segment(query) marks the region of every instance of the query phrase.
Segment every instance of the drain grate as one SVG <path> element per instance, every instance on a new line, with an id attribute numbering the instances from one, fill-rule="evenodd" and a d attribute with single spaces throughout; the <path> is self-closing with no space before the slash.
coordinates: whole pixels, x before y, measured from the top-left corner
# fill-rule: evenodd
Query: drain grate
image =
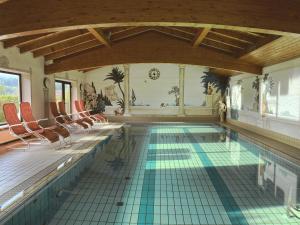
<path id="1" fill-rule="evenodd" d="M 115 205 L 119 206 L 123 206 L 125 204 L 122 202 L 117 202 L 117 204 Z"/>
<path id="2" fill-rule="evenodd" d="M 129 180 L 131 178 L 128 176 L 124 178 L 127 180 Z"/>

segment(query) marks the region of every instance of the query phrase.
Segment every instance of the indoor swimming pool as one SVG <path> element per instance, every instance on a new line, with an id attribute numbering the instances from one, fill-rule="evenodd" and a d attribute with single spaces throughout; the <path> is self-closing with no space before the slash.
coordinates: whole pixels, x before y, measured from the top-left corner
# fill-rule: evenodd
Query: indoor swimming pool
<path id="1" fill-rule="evenodd" d="M 76 166 L 59 179 L 65 179 L 58 185 L 54 182 L 49 187 L 42 190 L 38 197 L 20 211 L 5 224 L 13 225 L 33 224 L 70 225 L 103 225 L 107 224 L 126 225 L 147 224 L 151 225 L 204 224 L 300 224 L 300 209 L 298 205 L 300 201 L 299 181 L 300 167 L 241 137 L 238 133 L 214 124 L 193 124 L 179 123 L 177 124 L 143 124 L 127 125 L 116 131 L 106 146 L 102 148 L 96 148 L 85 161 L 84 170 L 76 174 Z M 39 206 L 33 206 L 34 201 L 38 202 Z"/>

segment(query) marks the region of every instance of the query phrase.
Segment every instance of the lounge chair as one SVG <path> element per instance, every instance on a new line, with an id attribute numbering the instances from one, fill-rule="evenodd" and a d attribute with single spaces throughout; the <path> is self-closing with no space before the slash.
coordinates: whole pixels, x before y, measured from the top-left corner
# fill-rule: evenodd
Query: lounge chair
<path id="1" fill-rule="evenodd" d="M 37 131 L 30 131 L 25 128 L 23 123 L 20 120 L 17 113 L 17 109 L 14 103 L 5 103 L 3 106 L 3 112 L 6 120 L 9 127 L 9 132 L 14 136 L 18 138 L 24 143 L 27 145 L 27 148 L 30 148 L 30 140 L 26 138 L 33 136 L 37 138 L 41 141 L 46 141 L 50 143 L 51 144 L 59 143 L 59 135 L 54 132 L 45 129 Z"/>
<path id="2" fill-rule="evenodd" d="M 95 119 L 95 121 L 106 122 L 108 122 L 108 119 L 103 115 L 105 114 L 100 113 L 102 114 L 98 113 L 94 114 L 90 114 L 90 111 L 86 110 L 86 108 L 85 108 L 83 100 L 81 100 L 79 101 L 81 109 L 85 112 L 86 115 L 91 117 Z"/>
<path id="3" fill-rule="evenodd" d="M 76 110 L 77 111 L 79 116 L 83 121 L 87 123 L 91 126 L 95 125 L 94 124 L 94 119 L 92 119 L 84 113 L 82 109 L 81 110 L 80 102 L 79 100 L 75 100 L 74 102 Z"/>
<path id="4" fill-rule="evenodd" d="M 55 119 L 55 122 L 61 126 L 65 127 L 67 129 L 66 125 L 67 125 L 66 121 L 65 120 L 63 115 L 62 115 L 58 112 L 57 103 L 55 102 L 50 102 L 50 108 L 51 112 Z"/>
<path id="5" fill-rule="evenodd" d="M 23 120 L 24 119 L 26 127 L 31 131 L 39 131 L 52 132 L 56 133 L 61 136 L 66 143 L 71 144 L 71 137 L 70 133 L 67 129 L 62 126 L 57 125 L 53 127 L 49 128 L 45 128 L 40 125 L 39 122 L 42 121 L 48 120 L 49 119 L 44 119 L 36 120 L 33 115 L 31 107 L 29 102 L 22 102 L 20 105 L 20 109 Z"/>
<path id="6" fill-rule="evenodd" d="M 89 127 L 90 126 L 81 119 L 73 119 L 71 118 L 72 114 L 67 114 L 65 108 L 65 103 L 63 102 L 59 102 L 58 104 L 59 108 L 59 112 L 61 116 L 62 115 L 64 120 L 65 120 L 66 125 L 67 124 L 74 125 L 76 124 L 81 127 L 85 129 L 88 129 Z M 56 108 L 57 110 L 57 107 Z"/>

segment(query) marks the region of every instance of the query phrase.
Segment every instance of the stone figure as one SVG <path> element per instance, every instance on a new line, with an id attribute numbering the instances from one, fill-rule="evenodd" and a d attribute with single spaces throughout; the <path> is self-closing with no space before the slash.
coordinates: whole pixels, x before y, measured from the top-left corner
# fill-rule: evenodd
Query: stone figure
<path id="1" fill-rule="evenodd" d="M 212 95 L 213 90 L 211 86 L 212 85 L 209 85 L 207 91 L 207 95 Z"/>
<path id="2" fill-rule="evenodd" d="M 220 122 L 224 122 L 225 118 L 225 114 L 227 109 L 225 102 L 224 104 L 220 99 L 219 104 L 219 112 Z"/>

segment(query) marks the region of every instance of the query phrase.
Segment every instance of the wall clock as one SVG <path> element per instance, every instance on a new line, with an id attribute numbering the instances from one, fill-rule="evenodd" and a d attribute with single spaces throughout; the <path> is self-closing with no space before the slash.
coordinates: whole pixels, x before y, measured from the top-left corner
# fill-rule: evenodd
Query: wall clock
<path id="1" fill-rule="evenodd" d="M 156 68 L 152 68 L 149 72 L 149 78 L 153 80 L 157 80 L 160 76 L 160 71 Z"/>

